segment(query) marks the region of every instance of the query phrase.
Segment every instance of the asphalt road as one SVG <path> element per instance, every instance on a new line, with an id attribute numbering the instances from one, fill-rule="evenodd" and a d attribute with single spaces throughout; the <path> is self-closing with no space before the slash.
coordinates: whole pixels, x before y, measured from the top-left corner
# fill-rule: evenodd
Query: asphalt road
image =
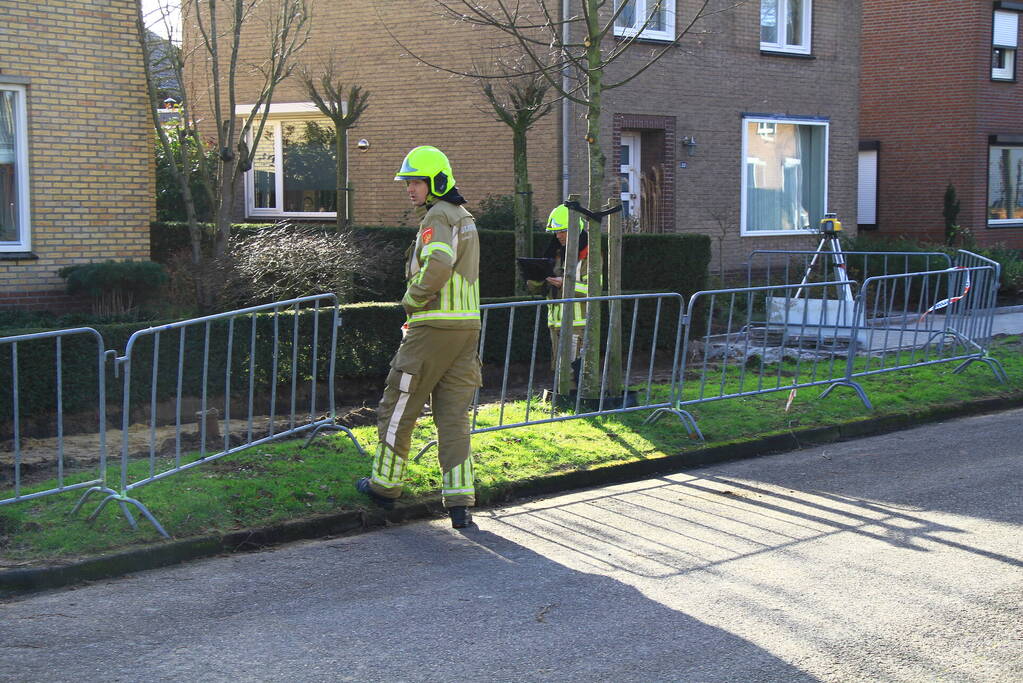
<path id="1" fill-rule="evenodd" d="M 0 603 L 0 679 L 23 681 L 265 680 L 270 681 L 1023 681 L 1023 409 L 854 441 L 694 470 L 640 482 L 577 492 L 477 513 L 478 528 L 459 534 L 443 520 L 414 523 L 356 536 L 296 544 L 259 553 L 221 557 Z"/>

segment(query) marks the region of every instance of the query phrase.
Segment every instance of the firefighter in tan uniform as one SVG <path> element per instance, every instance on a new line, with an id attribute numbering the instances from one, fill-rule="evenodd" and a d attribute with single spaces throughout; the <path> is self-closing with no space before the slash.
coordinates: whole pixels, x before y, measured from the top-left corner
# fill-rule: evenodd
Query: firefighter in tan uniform
<path id="1" fill-rule="evenodd" d="M 359 480 L 355 486 L 379 505 L 389 509 L 400 496 L 412 431 L 426 401 L 430 399 L 437 432 L 443 501 L 455 528 L 468 527 L 472 520 L 467 508 L 476 502 L 471 458 L 468 413 L 475 391 L 482 384 L 478 347 L 481 326 L 479 304 L 479 241 L 474 221 L 457 189 L 448 158 L 436 147 L 422 146 L 409 151 L 394 180 L 405 180 L 408 193 L 422 222 L 406 263 L 407 290 L 401 302 L 408 316 L 402 342 L 391 363 L 384 394 L 378 408 L 378 443 L 370 476 Z"/>
<path id="2" fill-rule="evenodd" d="M 546 231 L 554 236 L 543 257 L 552 259 L 554 263 L 553 269 L 555 274 L 544 281 L 527 281 L 527 287 L 531 292 L 539 294 L 546 289 L 549 299 L 580 297 L 588 297 L 588 243 L 584 220 L 580 218 L 579 223 L 580 230 L 574 294 L 563 294 L 564 266 L 566 261 L 565 248 L 567 240 L 570 215 L 568 207 L 563 204 L 554 208 L 549 215 Z M 574 303 L 573 308 L 572 331 L 569 355 L 573 366 L 574 374 L 578 374 L 578 355 L 581 348 L 586 322 L 586 303 Z M 547 322 L 552 343 L 551 368 L 555 368 L 561 330 L 563 305 L 547 306 Z"/>

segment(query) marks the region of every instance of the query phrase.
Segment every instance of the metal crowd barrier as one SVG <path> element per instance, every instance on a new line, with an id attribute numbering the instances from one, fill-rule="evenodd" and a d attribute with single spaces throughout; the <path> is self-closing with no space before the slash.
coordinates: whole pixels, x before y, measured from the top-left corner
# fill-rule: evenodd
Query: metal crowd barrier
<path id="1" fill-rule="evenodd" d="M 996 261 L 965 250 L 957 250 L 955 265 L 963 267 L 987 266 L 995 270 L 985 289 L 982 282 L 975 286 L 974 290 L 979 300 L 973 303 L 973 314 L 983 319 L 982 323 L 973 328 L 973 341 L 986 349 L 990 343 L 992 336 L 994 312 L 997 306 L 997 296 L 1001 280 L 1001 265 Z"/>
<path id="2" fill-rule="evenodd" d="M 938 363 L 960 362 L 953 372 L 958 373 L 974 362 L 986 363 L 1000 382 L 1008 382 L 1000 362 L 988 355 L 987 346 L 990 340 L 998 282 L 997 269 L 989 265 L 957 266 L 942 270 L 872 277 L 864 281 L 857 303 L 857 316 L 861 327 L 848 361 L 847 377 L 859 377 Z"/>
<path id="3" fill-rule="evenodd" d="M 13 494 L 0 499 L 0 506 L 79 489 L 105 485 L 106 476 L 105 345 L 101 335 L 91 327 L 70 329 L 12 336 L 0 338 L 0 386 L 8 387 L 0 399 L 0 404 L 7 404 L 6 415 L 0 417 L 0 483 L 7 479 L 13 483 Z M 85 469 L 87 480 L 67 483 L 66 416 L 83 414 L 96 421 L 95 442 L 90 437 L 84 447 L 90 460 L 95 456 L 98 465 Z M 33 449 L 40 462 L 32 463 L 32 473 L 47 478 L 56 478 L 56 486 L 40 490 L 24 482 L 27 452 L 23 441 L 34 436 L 56 439 L 55 448 L 43 447 Z M 39 377 L 46 377 L 50 392 L 21 395 L 23 373 Z M 64 387 L 91 383 L 96 387 L 90 399 L 78 394 L 79 405 L 68 406 Z M 25 408 L 30 416 L 42 414 L 53 415 L 53 424 L 35 425 L 35 434 L 25 435 Z M 95 378 L 88 376 L 93 370 L 88 367 L 94 362 Z"/>
<path id="4" fill-rule="evenodd" d="M 999 279 L 998 263 L 961 249 L 954 267 L 946 254 L 906 252 L 895 256 L 923 258 L 915 263 L 936 263 L 944 267 L 931 270 L 889 273 L 911 267 L 914 261 L 886 258 L 884 253 L 854 252 L 859 261 L 847 261 L 848 268 L 869 273 L 871 262 L 880 274 L 867 277 L 861 283 L 848 279 L 811 283 L 808 272 L 812 256 L 821 257 L 820 266 L 844 278 L 843 263 L 828 252 L 756 251 L 750 261 L 764 267 L 747 271 L 770 280 L 781 272 L 785 279 L 803 279 L 799 284 L 774 284 L 698 292 L 690 300 L 688 309 L 691 322 L 686 331 L 678 407 L 724 399 L 825 385 L 821 399 L 838 386 L 851 387 L 869 410 L 873 406 L 856 378 L 936 363 L 959 362 L 953 373 L 958 373 L 974 362 L 986 363 L 1000 382 L 1008 382 L 1000 363 L 988 354 Z M 781 267 L 766 266 L 774 256 L 785 257 Z"/>
<path id="5" fill-rule="evenodd" d="M 681 372 L 681 389 L 677 405 L 682 406 L 816 386 L 827 386 L 826 393 L 836 386 L 849 386 L 869 408 L 865 393 L 860 385 L 847 376 L 847 358 L 857 337 L 859 313 L 855 303 L 855 284 L 844 280 L 801 284 L 786 284 L 701 291 L 692 296 L 689 303 L 690 319 L 700 321 L 687 327 Z"/>
<path id="6" fill-rule="evenodd" d="M 169 536 L 148 509 L 130 494 L 143 486 L 243 450 L 275 440 L 326 427 L 345 431 L 354 442 L 352 432 L 335 423 L 334 378 L 339 311 L 335 295 L 320 295 L 297 298 L 136 331 L 127 342 L 124 355 L 115 360 L 123 379 L 122 434 L 120 480 L 117 490 L 96 485 L 84 495 L 78 506 L 94 491 L 108 494 L 88 518 L 94 520 L 108 502 L 117 500 L 133 528 L 138 527 L 127 506 L 132 504 L 163 536 Z M 129 466 L 139 458 L 132 454 L 129 437 L 133 424 L 148 434 L 147 469 L 141 476 Z M 158 425 L 168 403 L 174 428 L 173 453 L 166 455 L 157 443 Z M 185 405 L 196 409 L 197 441 L 184 434 Z M 149 363 L 141 378 L 133 375 L 133 365 Z M 197 449 L 199 457 L 192 459 L 184 455 Z M 187 400 L 186 396 L 198 396 L 198 403 Z"/>
<path id="7" fill-rule="evenodd" d="M 481 306 L 482 321 L 480 354 L 485 366 L 496 359 L 502 369 L 497 396 L 485 396 L 478 389 L 473 400 L 470 435 L 507 429 L 639 411 L 653 411 L 646 422 L 654 422 L 666 413 L 677 415 L 689 433 L 702 437 L 691 415 L 676 405 L 682 333 L 686 317 L 684 299 L 678 293 L 653 293 L 489 304 Z M 578 372 L 578 387 L 569 393 L 559 392 L 560 356 L 551 361 L 551 344 L 546 313 L 553 306 L 584 304 L 588 311 L 600 306 L 602 325 L 598 331 L 593 323 L 579 331 L 581 338 L 580 358 L 595 344 L 599 355 L 599 371 L 589 380 L 584 372 Z M 622 319 L 621 367 L 616 366 L 609 341 L 607 321 L 609 315 L 620 315 Z M 496 416 L 481 417 L 480 410 L 483 399 L 496 410 Z M 436 444 L 435 440 L 425 445 L 416 456 L 415 461 Z M 525 379 L 525 389 L 515 390 L 519 379 Z M 655 389 L 655 384 L 668 387 Z"/>

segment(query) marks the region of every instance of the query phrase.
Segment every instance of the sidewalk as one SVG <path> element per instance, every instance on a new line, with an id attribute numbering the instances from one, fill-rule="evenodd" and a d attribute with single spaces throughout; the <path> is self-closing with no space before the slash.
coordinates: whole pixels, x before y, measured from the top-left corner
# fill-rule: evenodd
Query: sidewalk
<path id="1" fill-rule="evenodd" d="M 993 335 L 1007 334 L 1018 334 L 1023 333 L 1023 305 L 1017 305 L 997 308 L 993 319 L 992 332 Z"/>

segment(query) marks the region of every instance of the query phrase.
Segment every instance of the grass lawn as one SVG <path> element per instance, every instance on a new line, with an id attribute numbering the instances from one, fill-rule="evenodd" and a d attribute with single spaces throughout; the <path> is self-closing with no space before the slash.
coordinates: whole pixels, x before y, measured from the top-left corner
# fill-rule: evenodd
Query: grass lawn
<path id="1" fill-rule="evenodd" d="M 838 387 L 827 399 L 818 401 L 819 388 L 802 389 L 787 412 L 788 391 L 706 403 L 690 408 L 706 439 L 706 445 L 690 439 L 678 419 L 668 414 L 652 425 L 643 425 L 647 411 L 598 419 L 584 419 L 487 433 L 473 437 L 479 503 L 499 500 L 510 484 L 552 474 L 679 454 L 703 447 L 750 440 L 797 429 L 833 425 L 876 416 L 913 413 L 975 399 L 1020 396 L 1023 385 L 1023 341 L 1018 336 L 997 339 L 991 352 L 1002 364 L 1011 382 L 999 385 L 988 367 L 976 362 L 959 375 L 952 374 L 952 363 L 922 367 L 864 378 L 862 383 L 876 410 L 868 412 L 851 389 Z M 368 501 L 351 487 L 354 480 L 369 473 L 369 460 L 360 455 L 345 435 L 331 432 L 304 449 L 301 441 L 286 441 L 255 447 L 150 484 L 132 492 L 176 538 L 232 531 L 286 520 L 368 506 Z M 58 562 L 111 550 L 138 547 L 163 541 L 148 522 L 140 518 L 138 532 L 131 529 L 117 505 L 108 504 L 93 524 L 84 520 L 102 498 L 95 493 L 76 517 L 67 517 L 80 494 L 73 492 L 0 507 L 0 567 L 43 562 Z M 410 461 L 405 496 L 409 500 L 437 493 L 441 481 L 433 449 L 417 463 Z M 423 419 L 413 435 L 413 454 L 433 436 L 432 421 Z M 375 442 L 375 427 L 352 430 L 368 452 Z M 482 427 L 496 421 L 497 407 L 482 407 L 478 423 Z M 149 461 L 133 463 L 130 482 L 147 476 Z M 505 406 L 505 421 L 511 420 L 522 405 Z M 111 467 L 107 480 L 120 482 L 119 467 Z M 39 491 L 54 486 L 54 482 L 42 482 Z M 0 500 L 11 494 L 0 489 Z"/>

